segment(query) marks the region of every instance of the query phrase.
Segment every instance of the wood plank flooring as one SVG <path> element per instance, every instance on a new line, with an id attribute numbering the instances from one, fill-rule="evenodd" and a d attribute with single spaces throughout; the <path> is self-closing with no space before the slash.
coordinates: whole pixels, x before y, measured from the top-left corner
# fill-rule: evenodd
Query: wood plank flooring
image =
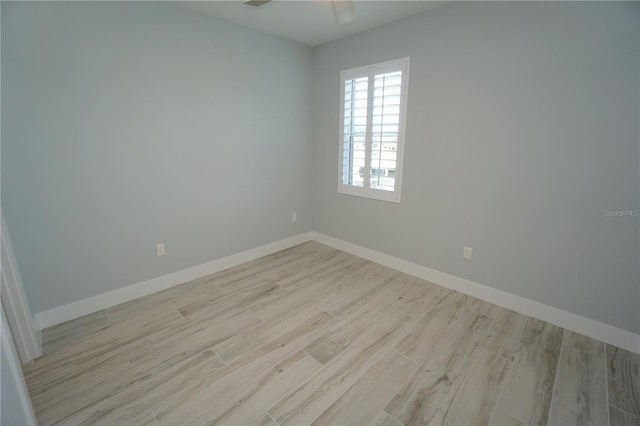
<path id="1" fill-rule="evenodd" d="M 277 425 L 398 425 L 421 424 L 476 425 L 640 425 L 640 356 L 450 290 L 314 242 L 308 243 L 42 331 L 45 355 L 23 367 L 39 424 L 172 425 L 176 424 Z"/>

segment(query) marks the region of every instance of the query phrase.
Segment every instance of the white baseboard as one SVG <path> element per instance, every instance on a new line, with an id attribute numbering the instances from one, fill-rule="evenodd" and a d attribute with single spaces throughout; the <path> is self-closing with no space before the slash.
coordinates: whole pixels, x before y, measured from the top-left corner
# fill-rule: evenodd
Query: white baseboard
<path id="1" fill-rule="evenodd" d="M 360 246 L 316 232 L 308 232 L 292 237 L 196 266 L 62 306 L 35 315 L 37 327 L 42 329 L 86 315 L 208 275 L 294 246 L 312 240 L 426 280 L 442 286 L 553 324 L 636 353 L 640 353 L 640 335 L 588 318 L 477 283 Z"/>
<path id="2" fill-rule="evenodd" d="M 236 266 L 241 264 L 294 246 L 311 240 L 311 233 L 307 232 L 242 252 L 152 279 L 78 301 L 46 311 L 35 314 L 36 326 L 40 330 L 132 300 L 217 272 Z"/>
<path id="3" fill-rule="evenodd" d="M 525 298 L 420 265 L 341 240 L 315 232 L 311 232 L 311 239 L 321 243 L 428 281 L 500 306 L 528 316 L 533 317 L 624 349 L 640 354 L 640 335 L 591 319 Z"/>

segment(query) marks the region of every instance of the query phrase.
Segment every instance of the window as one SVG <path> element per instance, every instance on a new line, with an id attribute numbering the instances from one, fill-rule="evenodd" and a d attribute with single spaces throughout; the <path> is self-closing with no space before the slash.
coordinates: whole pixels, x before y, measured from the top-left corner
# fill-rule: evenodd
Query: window
<path id="1" fill-rule="evenodd" d="M 402 171 L 402 161 L 409 64 L 409 57 L 398 60 L 341 71 L 340 155 L 338 192 L 351 195 L 355 195 L 387 201 L 399 202 Z"/>

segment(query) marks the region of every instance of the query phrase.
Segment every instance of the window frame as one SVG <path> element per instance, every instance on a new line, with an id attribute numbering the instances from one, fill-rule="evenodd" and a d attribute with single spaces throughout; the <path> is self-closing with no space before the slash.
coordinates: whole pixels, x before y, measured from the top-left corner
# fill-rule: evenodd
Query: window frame
<path id="1" fill-rule="evenodd" d="M 353 68 L 341 71 L 340 76 L 340 96 L 338 174 L 338 193 L 389 202 L 399 203 L 401 198 L 406 122 L 410 61 L 409 57 L 403 58 L 365 66 Z M 371 134 L 373 110 L 374 79 L 376 75 L 388 73 L 402 71 L 401 83 L 400 104 L 396 161 L 395 182 L 393 191 L 382 190 L 370 187 L 372 149 L 373 139 Z M 363 77 L 368 77 L 367 100 L 367 127 L 365 145 L 365 161 L 364 182 L 362 187 L 343 183 L 344 149 L 345 95 L 345 81 Z"/>

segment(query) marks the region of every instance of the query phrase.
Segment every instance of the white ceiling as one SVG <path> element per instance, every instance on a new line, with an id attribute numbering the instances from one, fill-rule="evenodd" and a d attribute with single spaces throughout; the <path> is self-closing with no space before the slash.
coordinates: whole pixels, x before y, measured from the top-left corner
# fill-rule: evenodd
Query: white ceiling
<path id="1" fill-rule="evenodd" d="M 444 3 L 444 1 L 415 0 L 411 1 L 381 0 L 368 1 L 364 0 L 355 0 L 354 4 L 357 20 L 343 25 L 338 24 L 331 2 L 327 0 L 274 0 L 260 7 L 254 7 L 243 4 L 245 0 L 232 0 L 230 1 L 174 1 L 173 3 L 192 10 L 210 15 L 261 31 L 299 42 L 309 46 L 316 46 L 355 33 L 420 13 Z"/>

